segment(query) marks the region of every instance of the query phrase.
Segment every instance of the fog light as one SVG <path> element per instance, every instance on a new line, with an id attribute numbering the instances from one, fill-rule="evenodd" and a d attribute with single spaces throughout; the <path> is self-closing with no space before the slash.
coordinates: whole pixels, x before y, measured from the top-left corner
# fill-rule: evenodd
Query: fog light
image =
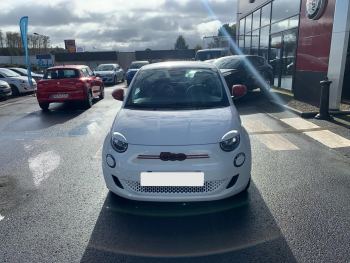
<path id="1" fill-rule="evenodd" d="M 116 162 L 113 156 L 109 154 L 107 154 L 106 158 L 106 162 L 109 167 L 114 168 L 116 166 Z"/>
<path id="2" fill-rule="evenodd" d="M 246 157 L 244 153 L 239 153 L 234 159 L 234 166 L 236 167 L 240 167 L 244 164 Z"/>

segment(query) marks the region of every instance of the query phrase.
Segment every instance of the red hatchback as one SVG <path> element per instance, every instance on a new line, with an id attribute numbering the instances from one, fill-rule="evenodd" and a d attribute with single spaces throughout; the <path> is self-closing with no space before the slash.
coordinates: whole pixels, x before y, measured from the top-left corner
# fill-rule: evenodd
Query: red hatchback
<path id="1" fill-rule="evenodd" d="M 47 69 L 43 79 L 38 82 L 37 87 L 37 98 L 39 105 L 43 110 L 47 110 L 49 108 L 49 104 L 55 102 L 66 102 L 70 101 L 83 102 L 88 109 L 93 105 L 93 99 L 104 99 L 104 88 L 102 80 L 94 75 L 90 68 L 88 66 L 80 65 L 68 65 L 66 66 L 57 66 Z"/>

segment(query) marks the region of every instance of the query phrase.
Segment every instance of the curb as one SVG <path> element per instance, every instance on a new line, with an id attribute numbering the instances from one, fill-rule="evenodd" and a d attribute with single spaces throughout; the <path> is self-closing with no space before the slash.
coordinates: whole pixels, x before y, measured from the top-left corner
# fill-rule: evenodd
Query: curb
<path id="1" fill-rule="evenodd" d="M 270 102 L 287 110 L 303 118 L 313 118 L 319 113 L 317 112 L 303 112 L 296 109 L 287 105 L 282 104 L 277 102 L 278 101 L 273 100 L 269 100 Z"/>

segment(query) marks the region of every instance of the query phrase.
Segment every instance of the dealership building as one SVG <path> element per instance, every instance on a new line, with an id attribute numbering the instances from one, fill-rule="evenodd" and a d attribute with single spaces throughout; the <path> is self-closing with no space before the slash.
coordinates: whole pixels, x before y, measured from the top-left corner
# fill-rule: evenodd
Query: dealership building
<path id="1" fill-rule="evenodd" d="M 330 109 L 338 110 L 341 102 L 350 103 L 350 59 L 349 39 L 350 17 L 350 0 L 238 0 L 237 33 L 238 45 L 245 54 L 257 54 L 265 57 L 273 67 L 274 75 L 274 86 L 290 91 L 296 99 L 317 104 L 320 96 L 320 81 L 328 77 L 332 81 L 330 93 Z"/>

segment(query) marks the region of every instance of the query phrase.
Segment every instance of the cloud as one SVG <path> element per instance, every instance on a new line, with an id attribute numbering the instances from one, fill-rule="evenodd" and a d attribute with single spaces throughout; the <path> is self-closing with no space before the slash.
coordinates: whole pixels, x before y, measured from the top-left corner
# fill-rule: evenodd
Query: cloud
<path id="1" fill-rule="evenodd" d="M 37 32 L 50 36 L 52 45 L 63 45 L 63 39 L 75 38 L 78 45 L 84 46 L 88 49 L 95 47 L 102 49 L 135 50 L 142 50 L 147 48 L 156 49 L 167 49 L 172 48 L 178 35 L 182 34 L 191 47 L 202 43 L 202 36 L 215 34 L 220 25 L 219 21 L 211 15 L 200 0 L 132 0 L 128 1 L 120 0 L 70 0 L 53 0 L 49 1 L 39 0 L 17 0 L 15 5 L 12 0 L 0 0 L 0 30 L 4 31 L 17 28 L 19 19 L 22 15 L 28 15 L 30 23 L 30 32 Z M 228 22 L 232 23 L 235 19 L 236 7 L 236 0 L 202 0 L 207 2 L 219 20 L 224 23 Z"/>

